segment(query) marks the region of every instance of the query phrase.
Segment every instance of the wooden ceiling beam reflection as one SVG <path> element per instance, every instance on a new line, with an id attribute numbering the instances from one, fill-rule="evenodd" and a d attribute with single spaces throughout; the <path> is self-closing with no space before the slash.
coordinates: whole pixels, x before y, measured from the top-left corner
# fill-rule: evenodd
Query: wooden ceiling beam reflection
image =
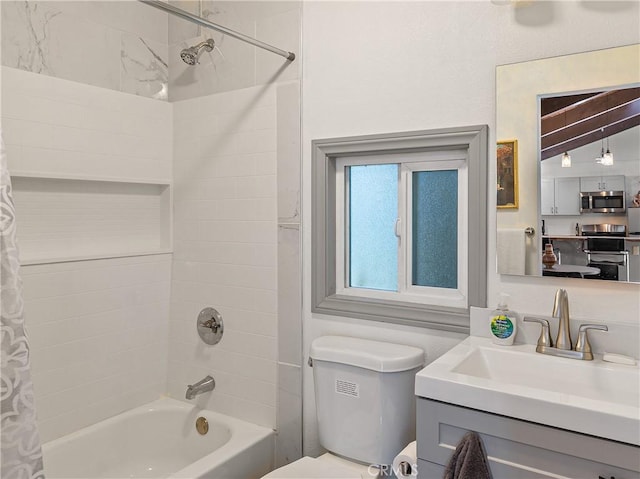
<path id="1" fill-rule="evenodd" d="M 640 87 L 636 87 L 599 93 L 586 99 L 582 98 L 576 103 L 548 114 L 541 118 L 541 159 L 544 160 L 560 154 L 597 141 L 623 131 L 640 125 Z"/>

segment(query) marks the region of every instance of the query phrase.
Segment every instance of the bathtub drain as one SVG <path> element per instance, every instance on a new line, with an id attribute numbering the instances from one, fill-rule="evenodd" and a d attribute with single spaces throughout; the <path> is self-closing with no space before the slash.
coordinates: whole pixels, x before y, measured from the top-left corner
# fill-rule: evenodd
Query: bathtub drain
<path id="1" fill-rule="evenodd" d="M 196 430 L 197 430 L 199 434 L 204 435 L 208 433 L 209 427 L 207 419 L 203 417 L 199 417 L 196 421 Z"/>

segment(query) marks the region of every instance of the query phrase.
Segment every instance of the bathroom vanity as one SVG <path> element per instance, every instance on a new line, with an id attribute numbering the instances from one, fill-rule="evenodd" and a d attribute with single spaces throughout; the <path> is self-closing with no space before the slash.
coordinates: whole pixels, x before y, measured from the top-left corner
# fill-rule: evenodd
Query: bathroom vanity
<path id="1" fill-rule="evenodd" d="M 489 339 L 471 336 L 422 370 L 416 377 L 419 479 L 440 478 L 457 444 L 467 431 L 476 431 L 483 441 L 494 479 L 569 478 L 640 479 L 640 393 L 638 389 L 640 374 L 638 367 L 604 363 L 600 360 L 586 361 L 546 356 L 535 352 L 535 345 L 524 344 L 508 347 L 494 346 Z"/>
<path id="2" fill-rule="evenodd" d="M 563 477 L 581 479 L 604 477 L 602 478 L 628 479 L 640 477 L 640 448 L 635 446 L 490 413 L 436 401 L 420 398 L 417 402 L 417 437 L 420 479 L 433 479 L 443 477 L 444 469 L 457 445 L 467 431 L 475 431 L 479 433 L 485 447 L 494 479 L 530 479 Z"/>

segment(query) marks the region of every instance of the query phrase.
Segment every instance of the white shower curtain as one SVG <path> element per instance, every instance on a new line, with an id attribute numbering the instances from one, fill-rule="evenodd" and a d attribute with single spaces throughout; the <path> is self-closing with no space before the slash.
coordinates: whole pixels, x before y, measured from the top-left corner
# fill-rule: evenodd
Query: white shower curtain
<path id="1" fill-rule="evenodd" d="M 5 150 L 0 130 L 0 256 L 1 260 L 0 279 L 1 340 L 0 425 L 1 466 L 0 477 L 10 479 L 44 479 L 43 464 L 33 398 L 33 385 L 31 379 L 28 341 L 25 335 L 22 292 L 22 285 L 19 273 L 19 261 L 16 243 L 16 221 L 9 174 L 7 169 Z"/>

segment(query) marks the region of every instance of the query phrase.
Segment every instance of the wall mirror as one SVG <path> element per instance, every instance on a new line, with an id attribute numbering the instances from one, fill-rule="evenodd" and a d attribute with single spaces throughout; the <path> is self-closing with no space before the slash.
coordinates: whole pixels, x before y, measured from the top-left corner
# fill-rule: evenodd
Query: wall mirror
<path id="1" fill-rule="evenodd" d="M 515 184 L 518 201 L 514 204 L 499 203 L 497 214 L 497 272 L 501 274 L 581 278 L 592 280 L 640 282 L 640 208 L 634 207 L 640 198 L 640 44 L 499 66 L 496 71 L 496 139 L 500 145 L 509 144 L 516 148 L 509 159 L 517 162 Z M 502 187 L 497 177 L 498 190 Z"/>

